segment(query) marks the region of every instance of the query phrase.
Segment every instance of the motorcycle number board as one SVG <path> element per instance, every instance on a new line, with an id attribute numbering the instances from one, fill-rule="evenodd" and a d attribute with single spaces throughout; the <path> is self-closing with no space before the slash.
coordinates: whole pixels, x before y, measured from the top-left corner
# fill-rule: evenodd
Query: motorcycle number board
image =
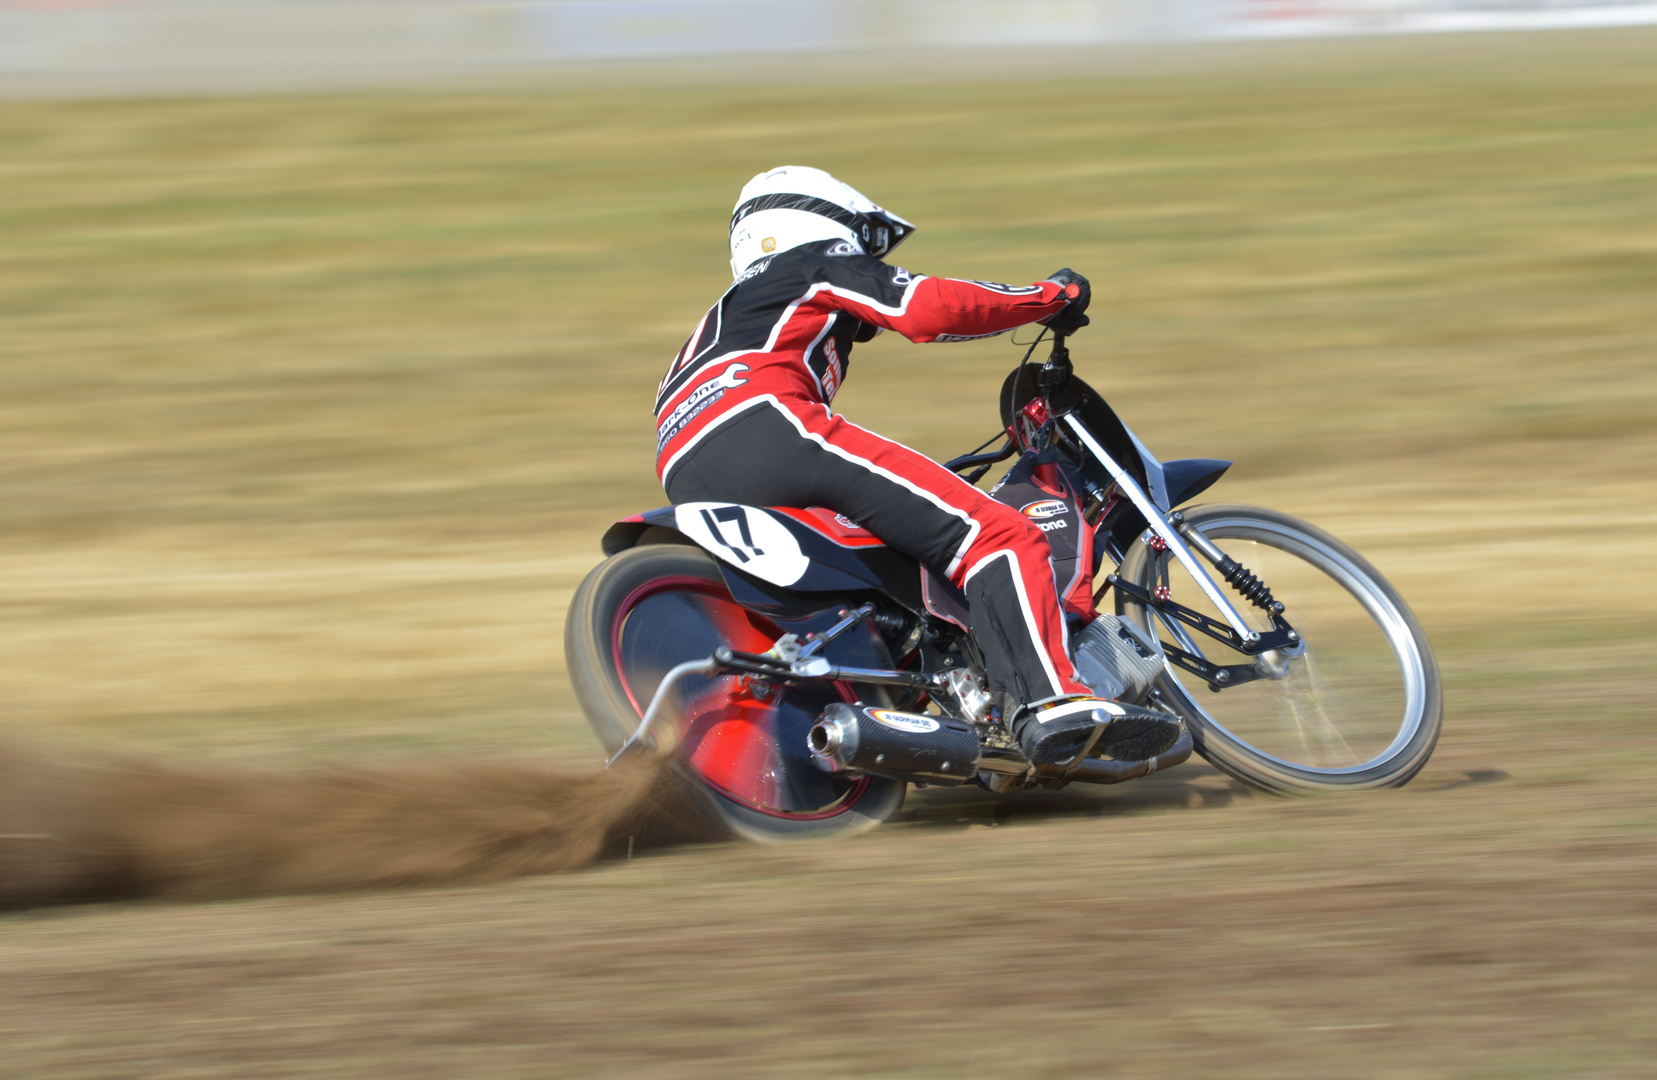
<path id="1" fill-rule="evenodd" d="M 803 577 L 811 562 L 790 529 L 767 511 L 738 504 L 695 502 L 675 506 L 675 524 L 679 530 L 720 559 L 768 582 L 781 586 L 791 586 Z"/>

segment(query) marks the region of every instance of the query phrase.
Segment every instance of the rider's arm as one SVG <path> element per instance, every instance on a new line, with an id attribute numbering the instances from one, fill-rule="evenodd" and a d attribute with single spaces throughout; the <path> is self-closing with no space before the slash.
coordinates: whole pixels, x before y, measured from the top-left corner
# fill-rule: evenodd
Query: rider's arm
<path id="1" fill-rule="evenodd" d="M 865 323 L 890 329 L 916 342 L 946 341 L 991 336 L 1052 316 L 1066 305 L 1062 283 L 1048 281 L 1022 286 L 914 275 L 864 254 L 810 256 L 803 267 L 815 301 L 845 311 Z"/>

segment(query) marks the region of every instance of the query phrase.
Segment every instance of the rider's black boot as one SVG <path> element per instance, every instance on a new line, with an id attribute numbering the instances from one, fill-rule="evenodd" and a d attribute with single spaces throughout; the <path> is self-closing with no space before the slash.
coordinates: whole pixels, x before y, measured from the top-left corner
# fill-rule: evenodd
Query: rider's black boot
<path id="1" fill-rule="evenodd" d="M 1105 725 L 1093 750 L 1116 760 L 1146 760 L 1169 749 L 1179 739 L 1180 724 L 1173 715 L 1099 698 L 1072 698 L 1027 711 L 1013 723 L 1013 732 L 1026 756 L 1036 765 L 1066 764 L 1085 748 L 1097 722 Z"/>

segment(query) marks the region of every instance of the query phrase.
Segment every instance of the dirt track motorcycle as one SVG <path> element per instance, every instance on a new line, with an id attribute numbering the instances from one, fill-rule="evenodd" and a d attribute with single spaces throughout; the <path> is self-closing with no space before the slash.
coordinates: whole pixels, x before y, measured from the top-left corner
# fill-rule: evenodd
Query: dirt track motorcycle
<path id="1" fill-rule="evenodd" d="M 998 462 L 1017 459 L 990 495 L 1023 511 L 1047 535 L 1078 674 L 1101 696 L 1167 711 L 1183 723 L 1178 743 L 1149 761 L 1113 760 L 1088 747 L 1063 764 L 1033 765 L 1008 732 L 1015 702 L 987 687 L 965 596 L 944 579 L 831 509 L 690 502 L 618 521 L 603 536 L 604 561 L 580 584 L 566 622 L 566 656 L 576 694 L 612 760 L 637 746 L 670 752 L 716 819 L 738 835 L 773 840 L 855 830 L 889 820 L 900 810 L 908 786 L 978 783 L 995 792 L 1127 781 L 1180 764 L 1195 751 L 1221 771 L 1260 790 L 1285 794 L 1400 786 L 1420 771 L 1437 743 L 1443 706 L 1436 662 L 1423 630 L 1398 592 L 1352 548 L 1311 525 L 1275 511 L 1230 504 L 1184 505 L 1219 479 L 1231 462 L 1205 459 L 1157 461 L 1098 393 L 1074 374 L 1062 335 L 1044 363 L 1030 363 L 1039 336 L 1000 391 L 1001 432 L 945 466 L 975 484 Z"/>

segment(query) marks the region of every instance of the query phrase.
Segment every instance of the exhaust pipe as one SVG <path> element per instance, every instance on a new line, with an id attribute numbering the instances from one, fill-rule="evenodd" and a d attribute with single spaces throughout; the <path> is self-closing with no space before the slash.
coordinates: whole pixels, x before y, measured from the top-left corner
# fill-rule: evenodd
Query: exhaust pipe
<path id="1" fill-rule="evenodd" d="M 979 740 L 969 725 L 953 718 L 836 703 L 827 707 L 806 736 L 813 763 L 825 772 L 861 772 L 924 784 L 958 785 L 974 779 L 978 771 L 980 752 Z"/>

